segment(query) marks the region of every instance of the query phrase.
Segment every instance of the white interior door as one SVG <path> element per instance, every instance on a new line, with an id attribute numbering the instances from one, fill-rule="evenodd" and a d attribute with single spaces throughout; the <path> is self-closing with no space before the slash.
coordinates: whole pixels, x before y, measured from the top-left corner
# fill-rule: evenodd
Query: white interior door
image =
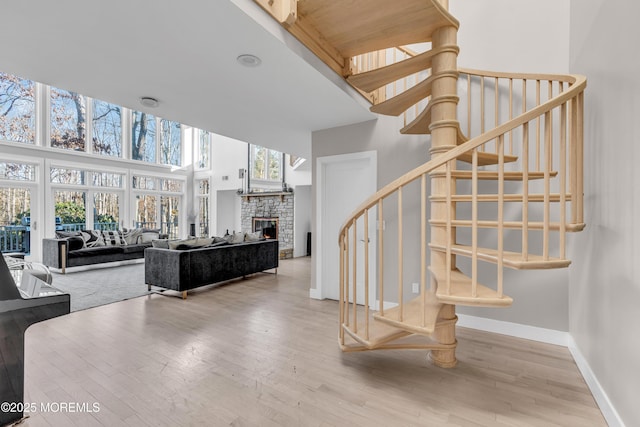
<path id="1" fill-rule="evenodd" d="M 318 254 L 316 276 L 316 281 L 322 298 L 339 299 L 339 268 L 340 262 L 338 240 L 338 234 L 342 225 L 358 206 L 375 192 L 377 187 L 377 160 L 376 151 L 318 158 L 318 181 L 317 240 L 316 253 Z M 364 220 L 359 220 L 356 237 L 357 266 L 356 283 L 357 303 L 364 305 Z M 376 254 L 376 242 L 375 237 L 376 211 L 371 209 L 369 220 L 369 285 L 370 305 L 375 304 Z M 353 254 L 353 232 L 349 236 L 351 252 Z M 354 296 L 350 287 L 350 300 Z"/>

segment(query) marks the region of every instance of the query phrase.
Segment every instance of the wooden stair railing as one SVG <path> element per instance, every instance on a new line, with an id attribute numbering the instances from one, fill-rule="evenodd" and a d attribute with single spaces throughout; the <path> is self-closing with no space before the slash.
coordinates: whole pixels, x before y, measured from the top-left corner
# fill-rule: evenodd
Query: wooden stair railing
<path id="1" fill-rule="evenodd" d="M 587 82 L 583 76 L 488 72 L 458 68 L 457 30 L 460 24 L 448 11 L 448 0 L 262 0 L 254 0 L 328 65 L 372 102 L 372 112 L 403 117 L 402 134 L 431 134 L 431 160 L 382 188 L 359 207 L 342 227 L 339 236 L 340 268 L 340 347 L 346 351 L 407 348 L 431 349 L 430 358 L 440 367 L 455 366 L 455 305 L 503 307 L 513 303 L 505 293 L 503 268 L 521 269 L 566 268 L 566 233 L 583 230 L 583 92 Z M 405 298 L 405 261 L 419 259 L 419 297 Z M 419 251 L 404 246 L 403 233 L 418 232 Z M 494 277 L 480 274 L 479 262 L 496 265 Z M 414 43 L 430 43 L 430 50 L 420 53 L 413 51 Z M 385 230 L 385 217 L 398 225 L 396 231 Z M 397 273 L 388 288 L 385 283 L 389 269 Z M 377 224 L 377 236 L 369 236 L 369 224 Z M 377 253 L 371 253 L 371 238 L 377 239 Z M 389 233 L 395 234 L 393 245 L 385 246 Z M 375 273 L 368 271 L 373 258 L 378 267 Z M 398 302 L 385 308 L 385 300 Z M 409 204 L 419 200 L 419 208 Z"/>
<path id="2" fill-rule="evenodd" d="M 560 76 L 536 74 L 513 74 L 460 70 L 461 78 L 473 84 L 472 78 L 485 79 L 507 79 L 510 89 L 516 79 L 522 79 L 526 97 L 528 79 L 537 82 L 533 106 L 522 100 L 516 116 L 513 88 L 508 94 L 509 118 L 502 124 L 497 116 L 491 127 L 479 124 L 481 134 L 463 142 L 387 185 L 362 204 L 344 224 L 339 235 L 340 257 L 340 344 L 344 351 L 391 348 L 421 348 L 434 350 L 453 349 L 455 344 L 439 342 L 429 337 L 456 320 L 441 316 L 442 308 L 449 305 L 500 307 L 509 306 L 513 300 L 504 293 L 503 268 L 534 269 L 567 267 L 570 262 L 566 257 L 566 232 L 583 230 L 582 148 L 583 94 L 587 79 L 577 75 Z M 414 213 L 420 226 L 420 295 L 412 300 L 405 297 L 403 233 L 413 232 L 402 227 L 407 217 L 403 201 L 404 193 L 412 190 L 419 183 L 420 208 Z M 385 242 L 390 231 L 377 226 L 377 254 L 370 254 L 369 223 L 383 224 L 386 216 L 397 222 L 397 229 L 391 232 L 397 240 L 397 252 L 385 255 Z M 480 284 L 478 261 L 496 264 L 496 271 L 492 287 Z M 444 177 L 447 189 L 443 195 L 427 195 L 427 179 L 431 177 Z M 449 237 L 444 245 L 428 244 L 428 225 L 444 229 Z M 427 202 L 446 206 L 446 220 L 427 221 Z M 428 265 L 427 249 L 445 254 L 445 265 Z M 534 253 L 529 242 L 531 233 L 542 233 L 542 253 Z M 369 266 L 374 256 L 377 264 L 377 289 L 370 289 Z M 516 229 L 521 233 L 519 247 L 508 247 L 507 231 Z M 558 90 L 549 89 L 548 99 L 541 101 L 540 82 L 554 82 Z M 496 217 L 489 220 L 479 217 L 480 205 L 492 207 Z M 397 271 L 396 283 L 387 287 L 385 274 L 390 268 Z M 384 307 L 385 297 L 394 287 L 395 308 Z M 494 154 L 496 162 L 482 165 L 479 160 L 483 152 Z M 364 252 L 359 263 L 358 240 L 363 240 Z M 462 217 L 462 205 L 467 205 L 468 218 Z M 361 227 L 365 239 L 358 239 L 357 230 Z M 496 98 L 500 99 L 500 82 L 497 82 Z M 379 300 L 378 307 L 370 306 L 370 300 Z M 557 233 L 557 242 L 552 243 L 551 236 Z M 492 185 L 482 185 L 482 181 L 493 181 Z M 495 241 L 494 247 L 486 247 L 490 241 Z M 467 133 L 473 132 L 472 125 L 468 125 Z M 455 260 L 466 257 L 467 263 Z M 483 106 L 487 95 L 481 95 Z M 470 113 L 465 123 L 473 120 Z"/>

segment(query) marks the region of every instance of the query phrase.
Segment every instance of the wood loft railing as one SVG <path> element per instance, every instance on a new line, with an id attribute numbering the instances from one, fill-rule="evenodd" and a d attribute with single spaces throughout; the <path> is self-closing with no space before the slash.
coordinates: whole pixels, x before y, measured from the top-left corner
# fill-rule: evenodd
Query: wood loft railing
<path id="1" fill-rule="evenodd" d="M 434 342 L 423 344 L 390 342 L 411 334 L 429 335 L 453 320 L 438 315 L 445 304 L 455 304 L 498 307 L 511 305 L 512 299 L 504 294 L 504 268 L 533 269 L 566 267 L 570 262 L 566 257 L 566 233 L 583 229 L 583 94 L 587 79 L 578 75 L 510 74 L 460 69 L 459 87 L 466 85 L 466 96 L 462 96 L 462 126 L 468 135 L 479 134 L 470 139 L 459 135 L 457 145 L 384 187 L 362 204 L 344 224 L 339 235 L 340 259 L 340 343 L 343 349 L 352 351 L 375 348 L 423 348 L 440 349 L 447 345 Z M 405 234 L 417 232 L 413 227 L 404 227 L 404 221 L 419 225 L 420 295 L 412 301 L 405 297 L 405 261 L 416 256 L 415 250 L 405 247 Z M 479 284 L 479 261 L 496 264 L 494 285 L 490 287 Z M 427 221 L 428 202 L 445 206 L 445 219 Z M 444 230 L 446 244 L 429 245 L 429 224 L 436 233 Z M 427 191 L 429 177 L 445 178 L 445 188 L 433 189 L 430 198 Z M 427 250 L 443 254 L 443 264 L 427 266 Z M 418 192 L 419 209 L 406 209 L 407 199 L 412 201 Z M 397 304 L 394 308 L 385 307 L 385 294 Z M 385 231 L 384 222 L 397 223 L 397 229 Z M 387 271 L 395 271 L 393 283 L 387 286 Z M 377 224 L 377 236 L 369 235 L 369 224 Z M 376 253 L 371 250 L 371 237 L 377 237 Z M 493 161 L 482 162 L 484 152 L 492 155 Z M 371 277 L 370 266 L 377 263 L 376 277 Z M 514 239 L 513 229 L 522 237 Z M 550 239 L 557 232 L 557 242 Z"/>

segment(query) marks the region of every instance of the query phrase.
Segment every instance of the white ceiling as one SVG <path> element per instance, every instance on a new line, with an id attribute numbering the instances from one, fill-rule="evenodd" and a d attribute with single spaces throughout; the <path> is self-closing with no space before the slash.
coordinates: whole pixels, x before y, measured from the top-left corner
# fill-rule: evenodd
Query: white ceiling
<path id="1" fill-rule="evenodd" d="M 156 115 L 234 138 L 305 157 L 311 158 L 311 131 L 373 119 L 362 98 L 267 15 L 252 0 L 107 0 L 15 0 L 2 3 L 2 38 L 0 54 L 0 70 L 9 73 Z M 255 68 L 241 67 L 236 60 L 237 55 L 252 53 L 262 58 L 262 66 Z M 160 100 L 160 106 L 152 110 L 144 109 L 138 102 L 139 96 L 151 96 Z"/>

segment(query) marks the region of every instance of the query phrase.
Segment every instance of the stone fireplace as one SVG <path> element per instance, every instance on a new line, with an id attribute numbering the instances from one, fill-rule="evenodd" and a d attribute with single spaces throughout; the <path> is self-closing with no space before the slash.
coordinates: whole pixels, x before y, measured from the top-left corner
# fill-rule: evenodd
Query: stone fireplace
<path id="1" fill-rule="evenodd" d="M 262 231 L 264 236 L 270 238 L 276 238 L 279 242 L 280 259 L 293 258 L 294 228 L 294 216 L 293 193 L 287 192 L 283 193 L 262 193 L 246 194 L 242 195 L 241 211 L 242 231 L 249 232 Z"/>

